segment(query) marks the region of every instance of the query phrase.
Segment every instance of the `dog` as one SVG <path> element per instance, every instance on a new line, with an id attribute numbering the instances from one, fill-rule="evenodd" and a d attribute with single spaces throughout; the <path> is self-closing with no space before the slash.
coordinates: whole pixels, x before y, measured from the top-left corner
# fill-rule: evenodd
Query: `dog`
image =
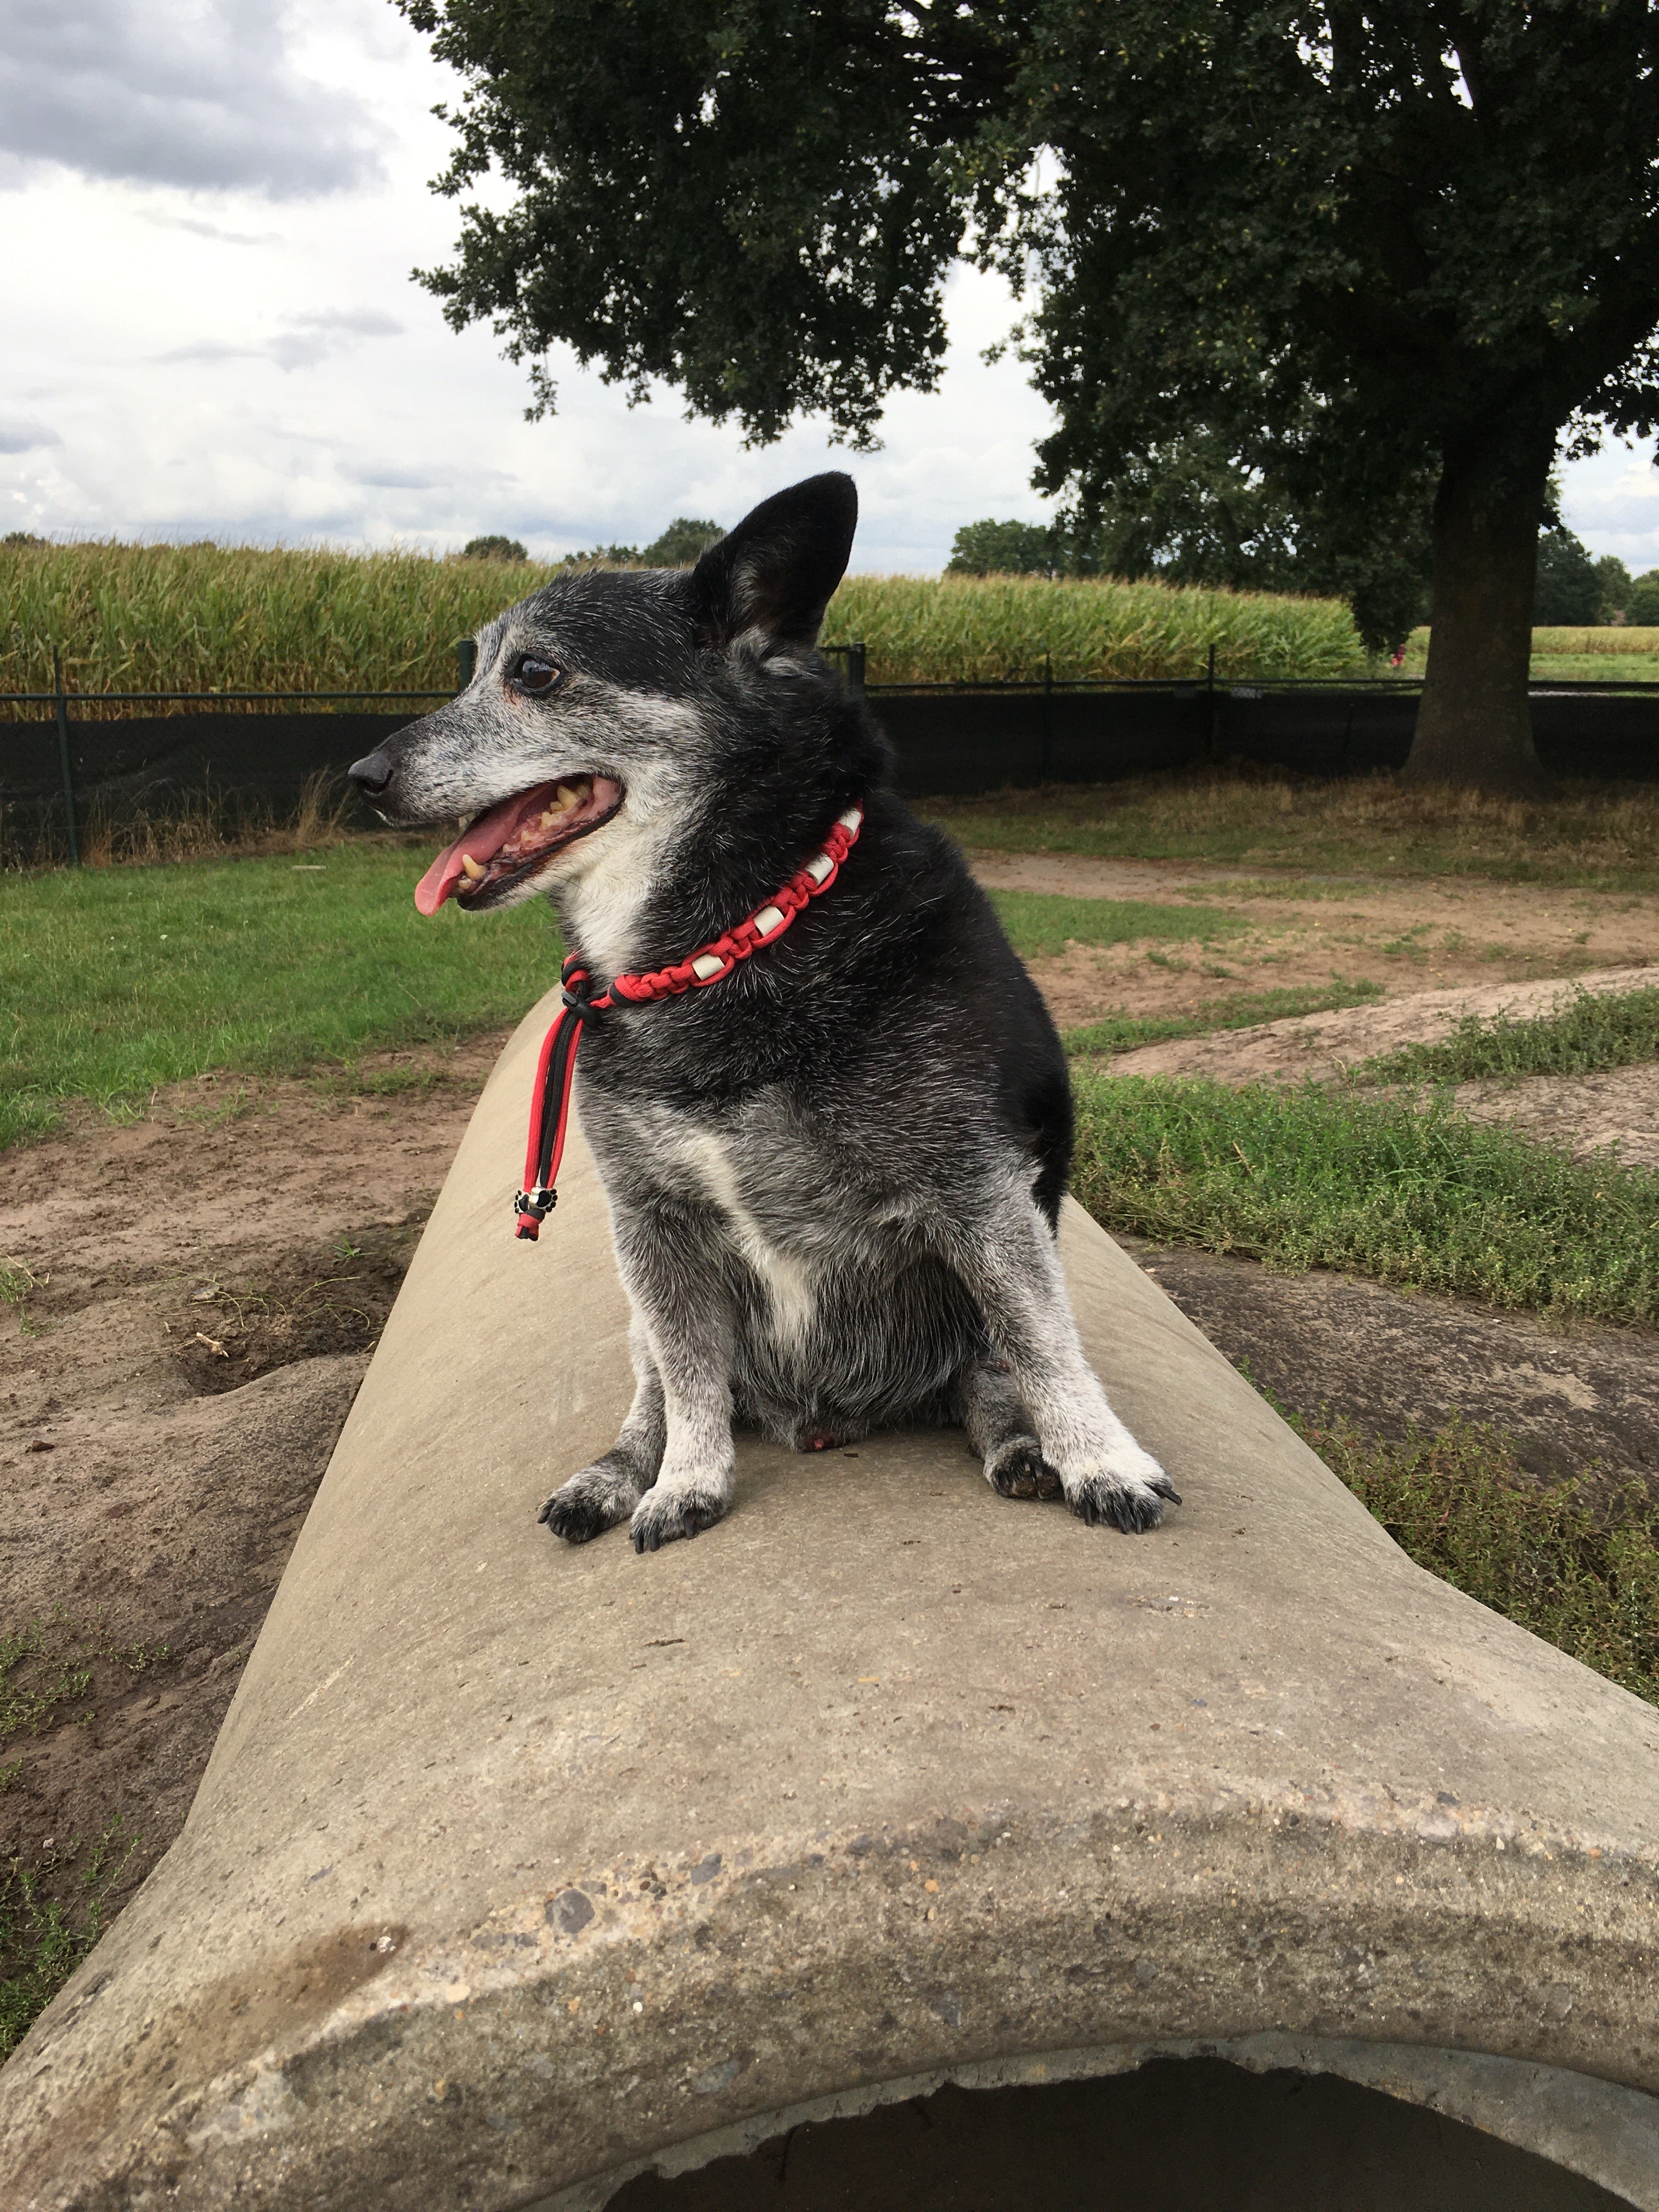
<path id="1" fill-rule="evenodd" d="M 593 977 L 664 970 L 768 906 L 842 820 L 858 838 L 829 887 L 710 988 L 611 1009 L 585 1022 L 578 1082 L 580 1117 L 610 1202 L 617 1258 L 630 1302 L 635 1398 L 613 1446 L 552 1492 L 539 1519 L 574 1545 L 627 1520 L 639 1553 L 709 1528 L 733 1503 L 733 1419 L 798 1449 L 826 1449 L 896 1424 L 959 1424 L 994 1492 L 1012 1499 L 1063 1498 L 1086 1523 L 1145 1532 L 1179 1500 L 1168 1476 L 1120 1420 L 1082 1353 L 1056 1250 L 1056 1226 L 1073 1143 L 1067 1062 L 1046 1007 L 956 847 L 895 794 L 890 749 L 869 712 L 815 650 L 823 611 L 848 564 L 858 512 L 852 478 L 828 472 L 770 497 L 686 571 L 573 572 L 510 609 L 481 632 L 470 686 L 349 770 L 383 820 L 407 825 L 459 815 L 471 823 L 422 879 L 416 903 L 482 914 L 547 895 Z"/>

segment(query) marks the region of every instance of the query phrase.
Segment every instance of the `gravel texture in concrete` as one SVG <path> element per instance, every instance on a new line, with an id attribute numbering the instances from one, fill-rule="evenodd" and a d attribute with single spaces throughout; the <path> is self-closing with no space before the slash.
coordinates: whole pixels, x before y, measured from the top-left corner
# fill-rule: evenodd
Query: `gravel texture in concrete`
<path id="1" fill-rule="evenodd" d="M 267 1619 L 180 1840 L 0 2075 L 0 2203 L 9 2208 L 596 2208 L 634 2175 L 744 2149 L 789 2125 L 929 2091 L 1113 2074 L 1163 2052 L 1340 2074 L 1473 2122 L 1637 2204 L 1659 2207 L 1659 2027 L 1652 1993 L 1659 1894 L 1659 1714 L 1415 1568 L 1159 1290 L 1073 1207 L 1061 1240 L 1085 1342 L 1125 1416 L 1174 1474 L 1186 1503 L 1140 1539 L 1086 1528 L 1060 1506 L 999 1499 L 954 1434 L 909 1433 L 807 1459 L 744 1438 L 733 1516 L 699 1540 L 636 1558 L 623 1530 L 573 1551 L 536 1525 L 545 1493 L 609 1443 L 629 1396 L 624 1318 L 601 1190 L 578 1140 L 538 1248 L 514 1243 L 509 1209 L 543 1007 L 516 1034 L 478 1108 Z"/>

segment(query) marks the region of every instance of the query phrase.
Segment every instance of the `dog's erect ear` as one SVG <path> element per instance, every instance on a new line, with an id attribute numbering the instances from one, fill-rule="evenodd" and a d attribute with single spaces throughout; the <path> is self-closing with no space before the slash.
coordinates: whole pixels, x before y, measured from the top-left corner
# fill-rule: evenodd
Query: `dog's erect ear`
<path id="1" fill-rule="evenodd" d="M 692 574 L 698 621 L 712 643 L 723 645 L 748 632 L 758 632 L 769 647 L 809 648 L 814 644 L 827 604 L 845 571 L 856 526 L 857 496 L 854 480 L 843 472 L 827 472 L 799 483 L 760 504 L 727 535 L 702 555 Z"/>

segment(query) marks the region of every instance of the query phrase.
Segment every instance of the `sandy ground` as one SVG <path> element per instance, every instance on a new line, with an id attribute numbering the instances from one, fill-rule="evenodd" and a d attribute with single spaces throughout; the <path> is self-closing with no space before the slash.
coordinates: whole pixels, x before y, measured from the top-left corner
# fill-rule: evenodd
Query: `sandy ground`
<path id="1" fill-rule="evenodd" d="M 355 1097 L 304 1082 L 207 1081 L 162 1095 L 144 1122 L 125 1128 L 82 1112 L 55 1140 L 0 1156 L 0 1260 L 33 1279 L 21 1304 L 0 1305 L 0 1635 L 39 1622 L 44 1653 L 14 1673 L 12 1686 L 46 1691 L 66 1654 L 85 1661 L 87 1681 L 44 1708 L 41 1729 L 0 1747 L 0 1859 L 34 1871 L 44 1893 L 73 1905 L 92 1844 L 115 1823 L 130 1856 L 110 1903 L 118 1906 L 178 1832 L 238 1676 L 500 1037 L 485 1036 L 442 1060 L 390 1056 L 373 1075 L 409 1087 Z M 987 881 L 1088 895 L 1225 904 L 1250 921 L 1218 963 L 1177 943 L 1048 961 L 1039 974 L 1063 1023 L 1109 1009 L 1178 1012 L 1193 1000 L 1341 975 L 1374 976 L 1395 994 L 1383 1005 L 1162 1048 L 1155 1064 L 1245 1076 L 1307 1073 L 1414 1036 L 1437 1036 L 1463 1007 L 1531 1004 L 1517 984 L 1659 959 L 1659 915 L 1630 901 L 1484 884 L 1269 886 L 1206 871 L 1054 859 L 988 861 Z M 1659 1420 L 1655 1340 L 1589 1328 L 1571 1333 L 1331 1277 L 1270 1278 L 1248 1262 L 1147 1253 L 1142 1261 L 1228 1353 L 1303 1411 L 1328 1402 L 1385 1434 L 1459 1409 L 1513 1430 L 1540 1475 L 1575 1471 L 1595 1455 L 1612 1475 L 1651 1473 Z M 1596 1112 L 1629 1143 L 1658 1127 L 1651 1069 L 1603 1079 Z M 1577 1093 L 1535 1109 L 1578 1133 L 1589 1109 Z M 1510 1091 L 1490 1110 L 1532 1111 Z"/>
<path id="2" fill-rule="evenodd" d="M 15 1674 L 13 1684 L 43 1688 L 66 1654 L 90 1660 L 88 1688 L 57 1703 L 47 1726 L 0 1749 L 0 1771 L 21 1761 L 0 1797 L 0 1870 L 14 1854 L 43 1870 L 46 1889 L 70 1898 L 92 1844 L 116 1821 L 134 1848 L 113 1901 L 125 1898 L 179 1830 L 235 1683 L 501 1037 L 485 1037 L 433 1067 L 433 1083 L 385 1098 L 340 1098 L 307 1083 L 202 1083 L 163 1096 L 146 1121 L 121 1129 L 88 1112 L 63 1138 L 0 1156 L 0 1257 L 35 1279 L 23 1303 L 0 1310 L 0 1635 L 41 1622 L 45 1654 Z M 134 1643 L 167 1655 L 130 1664 Z"/>
<path id="3" fill-rule="evenodd" d="M 1574 975 L 1582 971 L 1659 963 L 1659 900 L 1462 878 L 1387 883 L 1358 878 L 1260 878 L 1240 871 L 1056 855 L 976 857 L 975 872 L 991 887 L 1183 904 L 1240 917 L 1245 929 L 1209 946 L 1173 940 L 1101 948 L 1078 947 L 1032 966 L 1061 1027 L 1080 1025 L 1109 1012 L 1178 1013 L 1275 988 L 1372 983 L 1390 995 Z"/>

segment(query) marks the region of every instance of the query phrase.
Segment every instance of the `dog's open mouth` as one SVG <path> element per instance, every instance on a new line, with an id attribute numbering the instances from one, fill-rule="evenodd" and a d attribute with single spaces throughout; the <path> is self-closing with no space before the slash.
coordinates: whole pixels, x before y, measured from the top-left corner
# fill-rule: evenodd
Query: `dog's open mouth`
<path id="1" fill-rule="evenodd" d="M 453 893 L 470 907 L 489 902 L 486 896 L 514 885 L 556 852 L 610 820 L 622 803 L 623 788 L 616 781 L 601 775 L 580 775 L 538 785 L 481 813 L 434 862 L 416 888 L 415 902 L 422 915 L 433 915 Z"/>

